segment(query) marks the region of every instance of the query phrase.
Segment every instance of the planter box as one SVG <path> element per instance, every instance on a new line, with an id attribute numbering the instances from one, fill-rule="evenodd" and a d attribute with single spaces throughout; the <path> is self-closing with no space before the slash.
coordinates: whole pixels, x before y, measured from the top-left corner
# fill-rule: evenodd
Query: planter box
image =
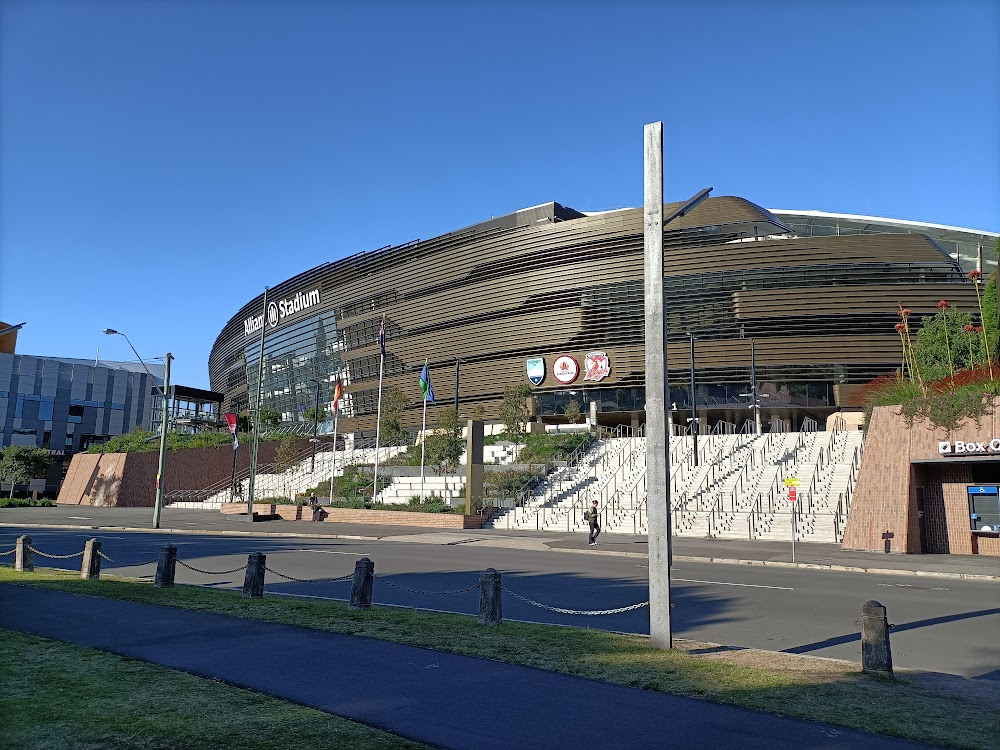
<path id="1" fill-rule="evenodd" d="M 489 518 L 491 513 L 467 515 L 451 514 L 322 507 L 324 515 L 323 522 L 333 523 L 365 524 L 435 528 L 476 529 L 482 528 L 483 520 Z M 254 503 L 254 515 L 292 521 L 301 520 L 310 520 L 311 512 L 307 506 L 285 505 Z M 246 503 L 228 503 L 222 505 L 220 510 L 222 514 L 246 514 Z"/>

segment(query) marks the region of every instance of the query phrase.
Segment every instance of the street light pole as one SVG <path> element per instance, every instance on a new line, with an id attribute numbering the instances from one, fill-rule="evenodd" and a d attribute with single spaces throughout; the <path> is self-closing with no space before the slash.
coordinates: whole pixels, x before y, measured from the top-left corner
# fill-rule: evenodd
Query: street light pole
<path id="1" fill-rule="evenodd" d="M 264 351 L 265 339 L 265 334 L 268 322 L 268 287 L 265 286 L 262 303 L 261 321 L 259 345 L 259 358 L 258 375 L 254 408 L 254 421 L 250 455 L 250 471 L 248 485 L 247 514 L 249 523 L 254 523 L 253 507 L 259 444 L 260 414 L 262 398 L 263 374 L 265 363 Z"/>
<path id="2" fill-rule="evenodd" d="M 103 331 L 106 335 L 120 335 L 124 337 L 140 363 L 153 383 L 159 390 L 162 400 L 159 456 L 155 487 L 155 495 L 152 528 L 156 529 L 160 528 L 160 518 L 163 501 L 163 491 L 166 456 L 166 449 L 169 414 L 168 395 L 170 391 L 170 363 L 173 358 L 171 352 L 166 354 L 165 362 L 164 385 L 161 389 L 156 383 L 156 379 L 149 370 L 126 334 L 106 327 Z"/>
<path id="3" fill-rule="evenodd" d="M 165 365 L 164 388 L 162 401 L 160 445 L 159 449 L 158 468 L 156 480 L 156 490 L 152 528 L 156 529 L 160 528 L 160 517 L 163 501 L 164 479 L 166 456 L 168 413 L 168 400 L 167 396 L 170 392 L 170 363 L 172 359 L 172 354 L 168 352 L 165 359 Z"/>
<path id="4" fill-rule="evenodd" d="M 318 430 L 318 419 L 320 388 L 320 383 L 318 379 L 309 379 L 316 385 L 314 413 L 314 420 L 312 439 L 312 448 L 311 467 L 310 472 L 313 473 L 315 469 L 316 450 Z"/>
<path id="5" fill-rule="evenodd" d="M 690 339 L 690 384 L 692 417 L 691 418 L 691 432 L 693 440 L 693 446 L 694 466 L 699 466 L 698 439 L 698 423 L 696 403 L 695 346 L 695 337 L 689 331 L 688 335 Z"/>
<path id="6" fill-rule="evenodd" d="M 656 648 L 672 648 L 670 569 L 672 563 L 669 448 L 667 433 L 668 384 L 667 380 L 666 339 L 667 333 L 664 286 L 663 228 L 668 222 L 689 212 L 710 194 L 711 188 L 704 189 L 669 214 L 664 215 L 663 196 L 663 153 L 662 122 L 654 122 L 644 126 L 644 205 L 643 210 L 644 266 L 645 374 L 646 404 L 648 564 L 650 621 L 650 642 Z"/>
<path id="7" fill-rule="evenodd" d="M 752 404 L 755 434 L 761 434 L 761 422 L 759 410 L 759 400 L 757 390 L 755 359 L 755 341 L 751 338 L 751 382 Z"/>

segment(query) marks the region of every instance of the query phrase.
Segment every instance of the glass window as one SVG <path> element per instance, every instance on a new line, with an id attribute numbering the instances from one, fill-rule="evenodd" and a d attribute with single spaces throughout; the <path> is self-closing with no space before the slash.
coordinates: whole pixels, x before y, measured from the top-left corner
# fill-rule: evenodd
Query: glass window
<path id="1" fill-rule="evenodd" d="M 970 519 L 971 530 L 983 530 L 1000 531 L 1000 500 L 998 500 L 997 487 L 990 487 L 980 486 L 976 487 L 969 487 L 968 492 Z"/>
<path id="2" fill-rule="evenodd" d="M 44 421 L 53 420 L 53 410 L 54 404 L 52 400 L 42 400 L 39 404 L 38 415 L 38 419 Z"/>

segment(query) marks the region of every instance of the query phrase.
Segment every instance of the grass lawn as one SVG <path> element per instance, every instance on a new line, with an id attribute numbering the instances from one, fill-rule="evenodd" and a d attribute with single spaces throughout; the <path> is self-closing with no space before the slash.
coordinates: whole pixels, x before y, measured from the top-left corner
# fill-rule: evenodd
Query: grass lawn
<path id="1" fill-rule="evenodd" d="M 590 630 L 508 622 L 496 628 L 481 627 L 470 617 L 392 608 L 376 608 L 366 612 L 352 612 L 341 602 L 271 596 L 256 600 L 244 599 L 239 592 L 184 586 L 160 590 L 148 583 L 121 579 L 80 580 L 78 573 L 48 570 L 25 574 L 0 566 L 0 582 L 26 584 L 65 591 L 181 607 L 203 611 L 369 637 L 518 664 L 646 689 L 695 697 L 948 746 L 1000 750 L 1000 733 L 992 706 L 1000 705 L 1000 685 L 951 677 L 901 673 L 897 679 L 872 678 L 861 673 L 859 665 L 763 651 L 714 649 L 686 642 L 672 652 L 652 649 L 645 638 Z"/>
<path id="2" fill-rule="evenodd" d="M 213 750 L 223 747 L 266 750 L 282 747 L 310 750 L 326 750 L 333 748 L 373 750 L 420 749 L 426 746 L 335 716 L 228 685 L 124 657 L 0 629 L 0 714 L 3 718 L 0 747 L 27 750 L 55 748 L 74 750 L 164 749 Z"/>

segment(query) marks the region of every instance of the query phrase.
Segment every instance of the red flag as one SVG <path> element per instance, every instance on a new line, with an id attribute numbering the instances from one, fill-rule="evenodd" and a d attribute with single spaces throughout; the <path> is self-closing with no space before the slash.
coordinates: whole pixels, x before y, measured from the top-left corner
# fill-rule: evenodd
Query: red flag
<path id="1" fill-rule="evenodd" d="M 336 414 L 338 408 L 339 402 L 343 395 L 343 390 L 342 385 L 339 379 L 336 382 L 335 386 L 333 402 L 333 409 Z"/>
<path id="2" fill-rule="evenodd" d="M 233 436 L 233 450 L 237 449 L 239 445 L 237 434 L 237 415 L 229 413 L 226 413 L 225 418 L 228 426 Z"/>

